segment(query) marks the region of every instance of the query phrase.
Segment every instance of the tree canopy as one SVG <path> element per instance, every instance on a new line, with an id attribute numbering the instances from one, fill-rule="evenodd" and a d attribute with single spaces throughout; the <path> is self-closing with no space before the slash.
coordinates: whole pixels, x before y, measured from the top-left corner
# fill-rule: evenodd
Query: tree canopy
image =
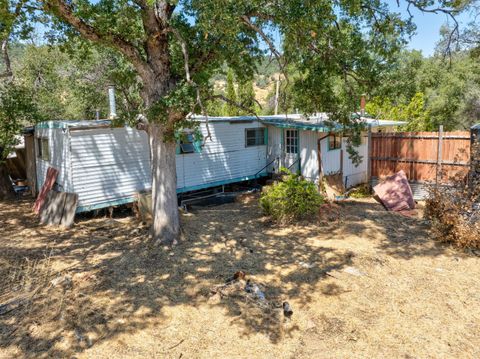
<path id="1" fill-rule="evenodd" d="M 114 51 L 133 68 L 141 99 L 133 111 L 138 114 L 149 134 L 152 152 L 154 238 L 172 241 L 179 235 L 179 223 L 176 199 L 175 168 L 175 132 L 186 126 L 194 126 L 189 115 L 200 112 L 206 114 L 206 102 L 219 96 L 214 94 L 210 79 L 223 66 L 231 67 L 239 84 L 252 79 L 260 59 L 270 53 L 285 78 L 285 86 L 296 106 L 303 112 L 309 113 L 321 110 L 331 113 L 331 118 L 348 125 L 351 118 L 351 112 L 357 108 L 358 94 L 378 84 L 415 28 L 410 15 L 403 16 L 384 0 L 123 0 L 78 0 L 74 2 L 63 0 L 2 0 L 0 12 L 2 49 L 7 50 L 10 39 L 24 37 L 34 25 L 41 23 L 47 40 L 51 43 L 63 44 L 69 41 L 76 44 L 75 53 L 90 52 L 91 44 Z M 405 0 L 397 2 L 429 12 L 446 14 L 452 18 L 472 1 L 420 0 Z M 289 76 L 289 69 L 293 69 L 295 76 Z M 9 51 L 3 51 L 5 60 Z"/>

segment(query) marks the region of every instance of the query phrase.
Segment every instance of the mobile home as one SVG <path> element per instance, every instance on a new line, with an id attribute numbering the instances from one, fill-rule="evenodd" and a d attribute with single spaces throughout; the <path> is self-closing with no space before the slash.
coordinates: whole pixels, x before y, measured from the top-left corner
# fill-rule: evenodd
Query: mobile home
<path id="1" fill-rule="evenodd" d="M 365 130 L 362 137 L 362 142 L 355 150 L 362 159 L 360 164 L 353 163 L 347 151 L 347 138 L 342 136 L 342 126 L 329 123 L 327 114 L 321 113 L 307 117 L 299 114 L 270 116 L 261 116 L 262 122 L 266 127 L 268 134 L 268 145 L 267 152 L 268 172 L 273 173 L 278 171 L 281 166 L 302 174 L 305 178 L 317 183 L 322 176 L 340 175 L 343 186 L 347 188 L 367 182 L 368 148 L 367 131 L 390 131 L 405 122 L 380 120 L 358 116 L 357 121 L 363 123 Z"/>
<path id="2" fill-rule="evenodd" d="M 56 190 L 77 193 L 79 197 L 77 213 L 105 207 L 133 202 L 136 192 L 147 191 L 151 188 L 150 149 L 146 132 L 127 127 L 112 127 L 109 120 L 95 121 L 51 121 L 38 124 L 35 129 L 36 175 L 38 189 L 43 185 L 48 167 L 55 167 L 58 171 Z M 267 141 L 266 127 L 256 118 L 242 117 L 233 118 L 210 118 L 208 127 L 205 119 L 199 118 L 199 130 L 206 140 L 196 142 L 192 133 L 186 133 L 177 145 L 176 165 L 177 171 L 177 192 L 182 193 L 256 178 L 266 175 Z"/>
<path id="3" fill-rule="evenodd" d="M 360 165 L 353 164 L 346 150 L 346 139 L 339 136 L 342 129 L 326 125 L 327 115 L 322 114 L 309 117 L 298 115 L 223 117 L 198 117 L 200 137 L 187 130 L 177 144 L 176 164 L 177 192 L 182 193 L 259 178 L 278 171 L 282 166 L 299 172 L 306 178 L 317 183 L 322 176 L 340 175 L 345 188 L 367 181 L 367 168 L 368 146 L 366 137 L 357 150 L 363 161 Z M 77 212 L 85 211 L 133 202 L 135 193 L 151 189 L 150 151 L 146 132 L 127 127 L 112 127 L 109 120 L 91 121 L 51 121 L 38 124 L 35 129 L 36 175 L 38 189 L 43 185 L 48 167 L 55 167 L 59 172 L 56 182 L 57 190 L 76 193 L 79 197 Z M 371 129 L 390 128 L 403 123 L 360 118 Z"/>

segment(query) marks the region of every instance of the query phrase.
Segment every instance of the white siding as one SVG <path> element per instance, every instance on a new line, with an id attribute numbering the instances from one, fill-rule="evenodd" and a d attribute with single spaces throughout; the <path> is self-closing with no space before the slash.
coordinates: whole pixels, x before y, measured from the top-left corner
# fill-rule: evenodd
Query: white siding
<path id="1" fill-rule="evenodd" d="M 245 129 L 250 128 L 265 127 L 257 121 L 239 123 L 219 122 L 211 121 L 209 124 L 211 139 L 205 140 L 201 153 L 178 154 L 176 158 L 177 160 L 177 189 L 180 191 L 187 191 L 192 189 L 192 187 L 204 186 L 211 184 L 254 176 L 267 164 L 267 154 L 266 145 L 249 147 L 245 147 Z M 205 123 L 201 123 L 200 128 L 203 135 L 207 137 L 207 131 Z"/>
<path id="2" fill-rule="evenodd" d="M 329 175 L 339 173 L 341 170 L 341 149 L 329 150 L 328 145 L 328 137 L 327 137 L 323 139 L 322 138 L 321 143 L 322 163 L 323 171 L 324 175 Z"/>
<path id="3" fill-rule="evenodd" d="M 367 182 L 367 159 L 368 153 L 367 144 L 362 144 L 356 148 L 358 154 L 362 157 L 362 161 L 357 167 L 353 164 L 346 149 L 347 149 L 347 142 L 345 138 L 342 142 L 343 154 L 344 154 L 343 163 L 343 174 L 344 184 L 346 188 L 349 188 Z"/>
<path id="4" fill-rule="evenodd" d="M 74 130 L 70 131 L 73 191 L 79 195 L 79 207 L 85 207 L 98 205 L 112 201 L 124 200 L 133 197 L 134 193 L 151 187 L 150 154 L 146 132 L 128 128 Z"/>
<path id="5" fill-rule="evenodd" d="M 318 132 L 314 131 L 300 131 L 299 135 L 300 137 L 299 147 L 300 155 L 301 173 L 305 178 L 318 183 L 319 172 L 318 159 L 318 140 L 319 136 Z"/>
<path id="6" fill-rule="evenodd" d="M 277 127 L 272 126 L 268 126 L 268 138 L 267 159 L 267 163 L 277 160 L 268 166 L 268 173 L 278 172 L 279 167 L 282 166 L 282 161 L 283 155 L 282 151 L 281 134 L 283 130 Z"/>
<path id="7" fill-rule="evenodd" d="M 72 192 L 71 176 L 69 175 L 70 161 L 68 139 L 66 132 L 62 129 L 58 128 L 40 128 L 35 130 L 35 139 L 36 153 L 38 156 L 37 138 L 48 138 L 49 144 L 49 153 L 50 159 L 49 161 L 45 161 L 40 158 L 36 157 L 37 188 L 40 190 L 44 183 L 48 167 L 55 167 L 59 172 L 56 183 L 59 190 L 67 192 Z"/>

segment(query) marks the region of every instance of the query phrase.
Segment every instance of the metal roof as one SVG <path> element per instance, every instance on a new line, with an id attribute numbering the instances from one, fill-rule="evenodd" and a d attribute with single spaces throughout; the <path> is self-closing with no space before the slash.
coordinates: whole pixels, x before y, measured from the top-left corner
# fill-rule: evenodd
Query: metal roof
<path id="1" fill-rule="evenodd" d="M 293 128 L 323 132 L 338 131 L 342 131 L 343 125 L 329 121 L 329 116 L 325 113 L 319 113 L 307 116 L 302 114 L 288 114 L 261 116 L 238 116 L 208 117 L 208 122 L 224 122 L 235 123 L 260 121 L 260 122 L 282 128 Z M 37 124 L 35 128 L 71 128 L 94 127 L 111 127 L 111 120 L 61 120 L 59 121 L 48 121 Z M 399 126 L 407 123 L 402 121 L 379 120 L 353 113 L 352 117 L 356 117 L 356 121 L 372 127 Z M 207 117 L 199 115 L 193 115 L 191 119 L 206 123 Z"/>
<path id="2" fill-rule="evenodd" d="M 329 115 L 326 113 L 319 113 L 307 116 L 302 114 L 288 114 L 261 116 L 240 116 L 218 117 L 208 117 L 208 122 L 246 122 L 259 121 L 263 123 L 283 128 L 293 128 L 323 132 L 338 131 L 342 131 L 343 125 L 329 121 Z M 401 121 L 379 120 L 357 114 L 353 114 L 352 117 L 356 117 L 356 121 L 363 123 L 367 126 L 375 127 L 398 126 L 406 124 L 406 122 Z M 191 118 L 201 122 L 207 121 L 206 117 L 198 115 L 196 115 Z"/>
<path id="3" fill-rule="evenodd" d="M 57 121 L 48 121 L 39 123 L 34 127 L 39 128 L 72 128 L 93 127 L 107 127 L 111 126 L 111 120 L 59 120 Z"/>
<path id="4" fill-rule="evenodd" d="M 474 130 L 480 130 L 480 123 L 477 124 L 472 126 L 471 129 Z"/>

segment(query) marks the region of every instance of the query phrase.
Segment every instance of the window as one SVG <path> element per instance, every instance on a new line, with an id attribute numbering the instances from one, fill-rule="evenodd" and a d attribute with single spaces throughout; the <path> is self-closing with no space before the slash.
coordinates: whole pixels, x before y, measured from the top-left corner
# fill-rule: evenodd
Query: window
<path id="1" fill-rule="evenodd" d="M 37 143 L 37 158 L 39 158 L 45 161 L 50 161 L 50 157 L 49 144 L 48 138 L 38 138 L 36 139 Z"/>
<path id="2" fill-rule="evenodd" d="M 293 154 L 297 154 L 298 152 L 298 130 L 285 130 L 285 141 L 286 139 L 285 145 L 286 153 Z"/>
<path id="3" fill-rule="evenodd" d="M 180 152 L 183 153 L 193 153 L 195 152 L 194 139 L 193 134 L 185 134 L 180 141 Z"/>
<path id="4" fill-rule="evenodd" d="M 339 134 L 332 134 L 329 136 L 328 145 L 329 150 L 332 150 L 341 149 L 342 144 L 341 143 L 342 138 L 341 137 Z"/>
<path id="5" fill-rule="evenodd" d="M 250 128 L 245 130 L 246 146 L 246 147 L 255 146 L 265 145 L 265 129 L 263 128 Z"/>

